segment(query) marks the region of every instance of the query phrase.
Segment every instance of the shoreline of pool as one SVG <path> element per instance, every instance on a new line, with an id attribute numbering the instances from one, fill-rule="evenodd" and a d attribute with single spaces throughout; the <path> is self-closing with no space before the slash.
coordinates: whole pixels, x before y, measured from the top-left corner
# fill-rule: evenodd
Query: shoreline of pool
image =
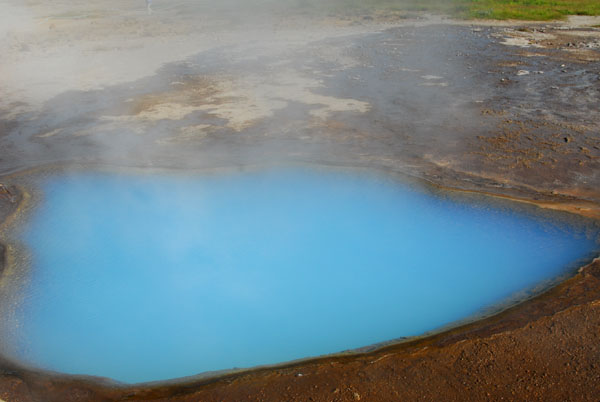
<path id="1" fill-rule="evenodd" d="M 473 334 L 477 334 L 477 340 L 515 327 L 516 321 L 524 325 L 550 313 L 549 306 L 560 311 L 581 304 L 580 299 L 589 302 L 600 299 L 600 289 L 594 299 L 592 294 L 565 301 L 559 296 L 566 291 L 578 288 L 582 279 L 591 276 L 600 278 L 600 260 L 597 256 L 557 282 L 519 300 L 514 300 L 505 305 L 495 306 L 492 312 L 468 318 L 419 336 L 390 341 L 357 349 L 324 356 L 308 358 L 272 365 L 205 373 L 194 376 L 147 383 L 125 384 L 103 378 L 62 374 L 26 367 L 0 356 L 0 370 L 26 384 L 62 384 L 61 387 L 83 387 L 94 391 L 98 398 L 104 394 L 124 395 L 130 392 L 149 392 L 153 395 L 169 394 L 193 388 L 210 388 L 209 384 L 226 383 L 244 378 L 302 371 L 307 367 L 323 366 L 345 362 L 383 359 L 390 354 L 412 353 L 416 350 L 425 350 L 433 346 L 438 347 L 472 339 Z M 147 175 L 149 168 L 133 168 L 110 165 L 79 165 L 59 164 L 20 171 L 0 178 L 1 183 L 12 183 L 13 187 L 19 189 L 18 200 L 12 213 L 7 216 L 0 227 L 5 234 L 8 226 L 18 224 L 18 216 L 33 205 L 38 197 L 32 195 L 27 187 L 28 177 L 43 174 L 78 170 L 97 170 L 137 172 Z M 196 173 L 217 172 L 244 169 L 264 169 L 266 166 L 252 165 L 240 167 L 192 170 Z M 4 274 L 12 259 L 10 244 L 6 246 L 5 265 L 0 271 Z M 168 169 L 154 168 L 151 172 L 165 171 L 177 174 L 191 172 L 184 169 Z M 365 167 L 347 166 L 338 168 L 344 170 L 348 169 L 362 171 Z M 526 200 L 525 205 L 533 204 L 543 209 L 547 204 L 538 205 L 535 200 Z M 506 197 L 499 197 L 501 202 L 511 201 L 524 202 Z M 460 193 L 465 191 L 440 188 L 444 193 L 448 191 Z M 406 177 L 410 181 L 422 182 L 420 178 Z M 487 198 L 495 194 L 476 194 Z M 332 167 L 313 164 L 328 169 Z M 378 173 L 390 173 L 381 169 Z M 474 191 L 466 191 L 469 196 Z M 400 171 L 395 173 L 404 177 Z"/>

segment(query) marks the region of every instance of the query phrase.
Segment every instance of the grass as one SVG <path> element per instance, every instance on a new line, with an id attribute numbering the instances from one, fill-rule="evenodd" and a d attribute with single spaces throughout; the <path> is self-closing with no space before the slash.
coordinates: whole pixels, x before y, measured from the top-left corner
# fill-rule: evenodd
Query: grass
<path id="1" fill-rule="evenodd" d="M 563 18 L 568 15 L 600 15 L 600 0 L 471 0 L 468 15 L 470 17 L 482 18 L 503 19 L 540 20 L 550 20 Z"/>
<path id="2" fill-rule="evenodd" d="M 309 11 L 321 10 L 338 14 L 342 12 L 350 13 L 367 12 L 427 12 L 445 14 L 461 18 L 509 19 L 530 20 L 544 20 L 561 19 L 568 15 L 600 15 L 600 0 L 287 0 L 293 3 L 295 7 Z"/>

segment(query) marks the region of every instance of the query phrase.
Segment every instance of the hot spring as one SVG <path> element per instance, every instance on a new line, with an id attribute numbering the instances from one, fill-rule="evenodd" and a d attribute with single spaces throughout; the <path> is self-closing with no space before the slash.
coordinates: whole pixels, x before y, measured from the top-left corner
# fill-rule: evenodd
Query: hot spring
<path id="1" fill-rule="evenodd" d="M 521 210 L 475 200 L 463 201 L 377 174 L 297 168 L 284 170 L 209 174 L 57 173 L 36 180 L 40 198 L 14 235 L 28 255 L 22 268 L 26 274 L 3 342 L 6 355 L 30 366 L 67 373 L 109 377 L 126 383 L 164 380 L 206 372 L 270 364 L 333 353 L 420 334 L 472 317 L 567 274 L 598 249 L 597 232 L 589 233 L 580 225 L 560 223 Z"/>

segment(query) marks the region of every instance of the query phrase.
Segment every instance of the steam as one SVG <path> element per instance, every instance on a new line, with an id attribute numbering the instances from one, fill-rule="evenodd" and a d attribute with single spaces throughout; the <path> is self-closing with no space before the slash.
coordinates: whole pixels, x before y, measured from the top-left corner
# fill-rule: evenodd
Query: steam
<path id="1" fill-rule="evenodd" d="M 439 94 L 450 85 L 447 75 L 463 75 L 459 63 L 449 67 L 443 57 L 414 48 L 403 57 L 403 46 L 410 45 L 413 38 L 387 30 L 399 25 L 411 35 L 410 27 L 432 23 L 425 20 L 372 20 L 381 2 L 364 3 L 341 0 L 318 1 L 306 0 L 226 0 L 222 1 L 154 0 L 150 16 L 145 1 L 27 2 L 0 0 L 3 18 L 11 22 L 2 26 L 0 91 L 5 94 L 0 101 L 0 118 L 4 123 L 0 145 L 9 149 L 0 167 L 7 170 L 15 164 L 34 165 L 52 162 L 95 162 L 121 165 L 195 167 L 294 160 L 370 164 L 399 159 L 403 142 L 427 144 L 433 131 L 442 127 L 456 110 L 452 96 Z M 447 65 L 443 75 L 437 67 Z M 431 107 L 439 107 L 432 118 Z"/>

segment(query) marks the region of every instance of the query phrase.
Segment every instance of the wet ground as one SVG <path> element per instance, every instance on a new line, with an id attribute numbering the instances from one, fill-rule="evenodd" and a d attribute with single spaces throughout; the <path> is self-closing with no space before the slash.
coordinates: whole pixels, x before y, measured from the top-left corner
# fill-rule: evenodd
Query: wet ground
<path id="1" fill-rule="evenodd" d="M 545 24 L 457 22 L 433 17 L 392 20 L 370 16 L 313 19 L 275 15 L 254 19 L 198 16 L 177 1 L 149 16 L 140 8 L 67 10 L 66 3 L 54 10 L 32 1 L 27 10 L 7 1 L 3 6 L 31 23 L 27 28 L 4 28 L 0 42 L 3 51 L 0 112 L 0 187 L 2 218 L 14 209 L 19 196 L 15 171 L 48 165 L 97 164 L 120 166 L 194 168 L 263 164 L 314 163 L 379 168 L 407 174 L 440 186 L 495 194 L 595 218 L 600 217 L 600 35 L 599 20 L 581 18 Z M 153 391 L 153 396 L 210 400 L 359 400 L 433 399 L 441 393 L 462 400 L 467 389 L 474 399 L 591 399 L 598 394 L 600 313 L 596 268 L 588 268 L 564 287 L 566 294 L 550 293 L 531 307 L 522 306 L 499 318 L 424 343 L 430 348 L 401 346 L 365 357 L 310 363 L 288 370 L 262 371 L 206 385 L 199 383 Z M 54 380 L 7 363 L 0 384 L 0 398 L 11 400 L 84 400 L 88 398 L 150 398 L 143 390 L 106 390 L 96 385 L 69 385 L 70 379 Z"/>

